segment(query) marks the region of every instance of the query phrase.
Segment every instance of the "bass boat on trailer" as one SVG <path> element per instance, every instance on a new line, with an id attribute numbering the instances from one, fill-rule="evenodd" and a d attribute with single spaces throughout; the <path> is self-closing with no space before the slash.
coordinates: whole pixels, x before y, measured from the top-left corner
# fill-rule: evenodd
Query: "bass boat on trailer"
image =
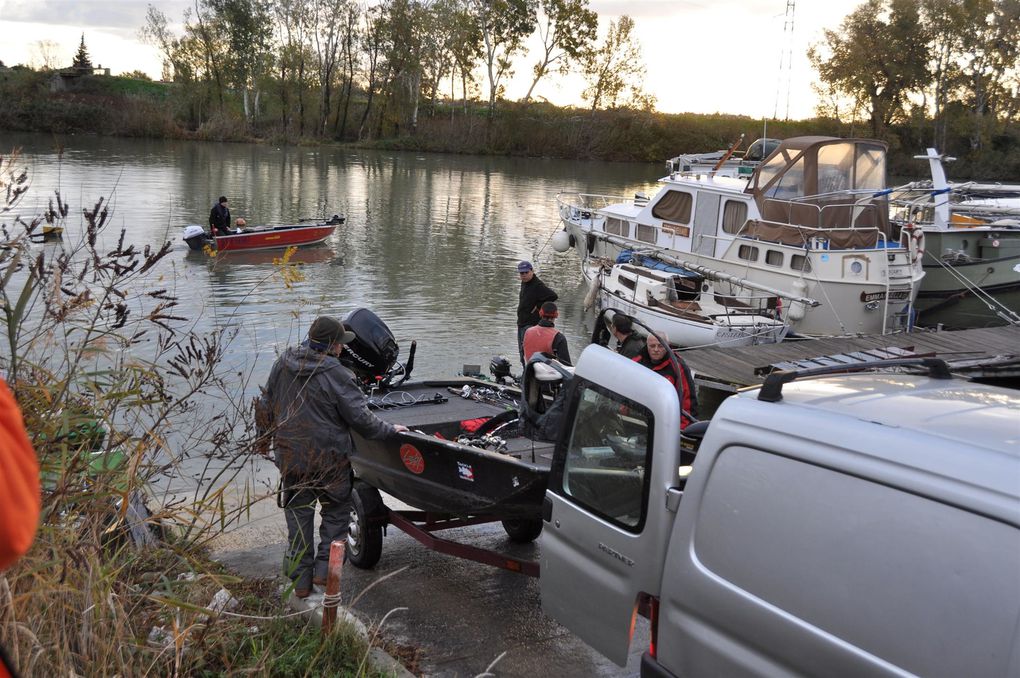
<path id="1" fill-rule="evenodd" d="M 198 225 L 192 225 L 185 228 L 183 238 L 192 250 L 201 250 L 208 246 L 220 252 L 231 251 L 246 251 L 276 249 L 298 246 L 306 246 L 321 243 L 333 234 L 337 226 L 342 225 L 346 218 L 335 215 L 326 222 L 301 222 L 296 224 L 245 228 L 229 235 L 211 235 Z"/>

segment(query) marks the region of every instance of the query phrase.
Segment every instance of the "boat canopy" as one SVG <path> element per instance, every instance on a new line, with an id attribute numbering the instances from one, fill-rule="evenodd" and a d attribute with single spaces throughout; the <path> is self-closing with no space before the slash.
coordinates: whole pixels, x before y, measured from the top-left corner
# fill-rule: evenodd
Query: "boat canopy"
<path id="1" fill-rule="evenodd" d="M 888 208 L 884 192 L 886 185 L 886 143 L 876 140 L 810 136 L 787 139 L 759 166 L 747 190 L 753 195 L 764 221 L 812 228 L 875 229 L 888 233 Z"/>

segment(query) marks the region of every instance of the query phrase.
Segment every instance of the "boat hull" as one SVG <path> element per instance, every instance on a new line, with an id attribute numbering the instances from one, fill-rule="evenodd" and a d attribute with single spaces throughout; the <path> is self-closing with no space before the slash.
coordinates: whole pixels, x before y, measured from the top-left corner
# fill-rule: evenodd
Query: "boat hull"
<path id="1" fill-rule="evenodd" d="M 409 426 L 412 430 L 393 439 L 370 440 L 353 431 L 355 447 L 351 460 L 356 477 L 416 509 L 461 517 L 484 515 L 499 519 L 520 518 L 539 519 L 548 478 L 553 445 L 507 435 L 505 453 L 455 442 L 463 430 L 462 421 L 495 416 L 506 413 L 515 396 L 488 401 L 461 397 L 454 393 L 468 386 L 475 394 L 492 389 L 492 383 L 466 379 L 457 381 L 423 382 L 402 385 L 399 390 L 402 403 L 417 399 L 423 404 L 375 411 L 380 418 Z"/>
<path id="2" fill-rule="evenodd" d="M 978 229 L 956 229 L 949 231 L 925 231 L 926 240 L 924 264 L 925 274 L 915 306 L 918 312 L 917 324 L 929 326 L 942 325 L 955 329 L 966 329 L 1002 325 L 1008 322 L 990 307 L 984 296 L 989 296 L 1015 314 L 1020 313 L 1020 230 L 998 230 L 985 227 Z M 952 264 L 938 257 L 957 253 L 967 256 Z"/>
<path id="3" fill-rule="evenodd" d="M 295 246 L 306 246 L 320 243 L 327 239 L 335 230 L 335 224 L 316 224 L 308 226 L 296 226 L 278 227 L 270 229 L 249 231 L 226 236 L 215 236 L 215 244 L 217 251 L 247 251 L 285 248 Z"/>

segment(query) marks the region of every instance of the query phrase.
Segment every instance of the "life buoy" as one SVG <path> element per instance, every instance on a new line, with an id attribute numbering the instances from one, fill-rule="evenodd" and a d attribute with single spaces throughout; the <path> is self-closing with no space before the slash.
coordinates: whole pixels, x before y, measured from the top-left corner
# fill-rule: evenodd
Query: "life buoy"
<path id="1" fill-rule="evenodd" d="M 909 224 L 903 227 L 903 231 L 907 236 L 906 246 L 910 254 L 910 262 L 912 266 L 916 264 L 923 259 L 924 252 L 925 238 L 923 229 L 912 224 Z"/>

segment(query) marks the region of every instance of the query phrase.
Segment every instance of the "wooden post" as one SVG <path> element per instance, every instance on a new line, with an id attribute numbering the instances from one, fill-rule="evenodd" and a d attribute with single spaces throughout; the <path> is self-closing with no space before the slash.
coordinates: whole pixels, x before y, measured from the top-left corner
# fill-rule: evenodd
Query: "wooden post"
<path id="1" fill-rule="evenodd" d="M 344 557 L 346 540 L 334 540 L 330 546 L 326 588 L 323 603 L 322 632 L 323 636 L 330 634 L 336 621 L 337 611 L 340 601 L 340 593 L 341 573 Z"/>

